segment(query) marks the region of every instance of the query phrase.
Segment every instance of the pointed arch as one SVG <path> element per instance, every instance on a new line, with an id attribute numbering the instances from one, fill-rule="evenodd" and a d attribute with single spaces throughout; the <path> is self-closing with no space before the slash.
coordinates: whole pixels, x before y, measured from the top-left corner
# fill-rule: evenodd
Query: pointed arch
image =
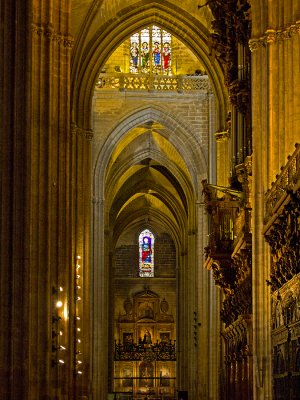
<path id="1" fill-rule="evenodd" d="M 185 162 L 190 174 L 191 180 L 193 184 L 193 191 L 197 192 L 200 183 L 199 178 L 202 179 L 203 177 L 199 177 L 199 170 L 203 172 L 203 176 L 206 176 L 207 166 L 207 161 L 202 150 L 196 151 L 199 146 L 193 137 L 192 129 L 185 125 L 174 116 L 170 114 L 170 111 L 165 110 L 161 107 L 155 106 L 144 107 L 124 117 L 122 120 L 118 121 L 118 125 L 112 129 L 98 155 L 94 168 L 93 186 L 94 196 L 102 199 L 104 194 L 99 192 L 105 188 L 99 186 L 99 182 L 104 182 L 107 167 L 112 153 L 116 145 L 121 139 L 126 134 L 135 127 L 149 123 L 157 122 L 161 124 L 166 128 L 160 132 L 162 136 L 166 137 L 177 150 Z M 185 179 L 187 189 L 189 184 Z M 176 133 L 170 136 L 170 132 Z"/>
<path id="2" fill-rule="evenodd" d="M 93 92 L 101 68 L 112 53 L 125 39 L 138 30 L 150 24 L 155 24 L 168 31 L 184 43 L 202 62 L 211 80 L 217 100 L 218 116 L 220 129 L 224 127 L 226 116 L 226 105 L 227 101 L 226 90 L 223 80 L 222 67 L 210 56 L 209 39 L 209 32 L 198 20 L 178 7 L 166 1 L 162 3 L 157 1 L 145 2 L 141 1 L 133 7 L 124 8 L 118 19 L 114 18 L 103 25 L 99 29 L 84 47 L 82 51 L 77 50 L 73 60 L 80 66 L 72 72 L 72 79 L 73 117 L 74 121 L 80 128 L 91 129 L 91 113 Z"/>

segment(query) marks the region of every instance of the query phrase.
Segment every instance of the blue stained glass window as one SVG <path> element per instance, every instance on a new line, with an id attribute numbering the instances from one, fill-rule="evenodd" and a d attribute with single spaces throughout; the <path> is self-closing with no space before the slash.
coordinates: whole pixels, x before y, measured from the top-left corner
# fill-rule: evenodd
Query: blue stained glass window
<path id="1" fill-rule="evenodd" d="M 140 233 L 139 238 L 139 277 L 154 277 L 154 243 L 155 239 L 154 236 L 150 230 L 146 229 Z"/>

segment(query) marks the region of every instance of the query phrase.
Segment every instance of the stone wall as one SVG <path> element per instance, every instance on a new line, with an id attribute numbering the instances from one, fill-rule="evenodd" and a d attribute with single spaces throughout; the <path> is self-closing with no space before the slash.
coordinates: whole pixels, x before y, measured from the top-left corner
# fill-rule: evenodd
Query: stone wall
<path id="1" fill-rule="evenodd" d="M 94 95 L 93 119 L 94 141 L 101 147 L 110 132 L 114 130 L 127 115 L 131 115 L 135 112 L 144 108 L 153 108 L 161 110 L 161 113 L 173 117 L 175 121 L 188 130 L 206 155 L 208 151 L 209 119 L 208 108 L 209 104 L 207 93 L 201 91 L 189 93 L 163 92 L 165 91 L 152 93 L 139 91 L 125 92 L 121 92 L 112 90 L 108 91 L 97 90 Z M 97 148 L 96 154 L 100 153 Z M 172 133 L 176 134 L 176 131 Z"/>
<path id="2" fill-rule="evenodd" d="M 167 233 L 164 233 L 156 238 L 154 252 L 155 277 L 175 277 L 176 257 L 175 247 L 173 242 Z M 138 262 L 139 264 L 139 253 L 138 244 L 122 244 L 121 246 L 117 247 L 114 256 L 114 265 L 115 277 L 137 277 L 139 269 Z"/>

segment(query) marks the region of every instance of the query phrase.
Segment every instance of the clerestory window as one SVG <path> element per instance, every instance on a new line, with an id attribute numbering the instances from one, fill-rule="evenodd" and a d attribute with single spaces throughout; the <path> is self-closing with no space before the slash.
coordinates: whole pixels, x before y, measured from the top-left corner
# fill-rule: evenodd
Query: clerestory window
<path id="1" fill-rule="evenodd" d="M 130 37 L 130 73 L 143 73 L 147 74 L 151 73 L 155 74 L 168 75 L 172 75 L 172 41 L 171 34 L 164 30 L 154 25 L 153 26 L 143 29 Z"/>

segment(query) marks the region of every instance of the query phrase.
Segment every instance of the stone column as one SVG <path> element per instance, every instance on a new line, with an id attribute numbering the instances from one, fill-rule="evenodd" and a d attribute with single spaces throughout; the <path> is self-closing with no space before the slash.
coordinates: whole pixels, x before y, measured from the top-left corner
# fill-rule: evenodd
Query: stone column
<path id="1" fill-rule="evenodd" d="M 273 2 L 254 0 L 252 4 L 252 37 L 249 43 L 252 53 L 252 104 L 254 153 L 253 162 L 253 318 L 253 348 L 254 366 L 253 377 L 256 384 L 254 391 L 254 399 L 270 399 L 272 395 L 271 352 L 271 302 L 270 289 L 265 285 L 270 275 L 270 260 L 269 251 L 263 237 L 263 226 L 265 199 L 264 195 L 279 172 L 282 165 L 286 163 L 287 156 L 293 152 L 294 146 L 299 137 L 299 96 L 294 90 L 299 84 L 300 76 L 299 69 L 293 62 L 299 63 L 299 6 L 292 2 L 283 2 L 278 0 Z"/>
<path id="2" fill-rule="evenodd" d="M 196 384 L 199 374 L 197 362 L 197 335 L 194 329 L 194 321 L 197 316 L 197 299 L 199 295 L 197 291 L 198 287 L 197 276 L 197 268 L 199 268 L 199 264 L 197 259 L 196 240 L 197 235 L 195 225 L 195 208 L 190 205 L 190 216 L 187 229 L 183 232 L 181 237 L 182 241 L 180 250 L 177 278 L 177 301 L 178 307 L 176 331 L 177 331 L 177 358 L 176 362 L 177 370 L 176 374 L 177 382 L 177 389 L 180 390 L 188 391 L 189 398 L 194 398 L 197 389 Z"/>
<path id="3" fill-rule="evenodd" d="M 207 244 L 208 233 L 207 218 L 204 201 L 197 201 L 197 248 L 196 266 L 197 270 L 196 287 L 197 302 L 196 315 L 194 323 L 196 336 L 195 347 L 195 352 L 197 356 L 197 391 L 194 398 L 209 399 L 217 399 L 219 394 L 220 349 L 221 348 L 220 339 L 220 319 L 219 314 L 220 294 L 219 290 L 216 286 L 211 272 L 204 268 L 204 249 Z"/>
<path id="4" fill-rule="evenodd" d="M 77 310 L 70 310 L 70 321 L 72 324 L 76 315 L 80 317 L 78 324 L 81 333 L 74 337 L 70 337 L 71 341 L 80 338 L 81 342 L 75 346 L 79 354 L 71 354 L 74 375 L 74 381 L 72 390 L 73 396 L 88 395 L 89 391 L 88 379 L 90 375 L 90 355 L 91 347 L 90 338 L 91 316 L 90 312 L 91 300 L 90 244 L 91 214 L 91 141 L 93 137 L 93 132 L 89 129 L 85 129 L 78 127 L 74 122 L 71 127 L 71 138 L 72 142 L 71 153 L 72 157 L 71 161 L 72 203 L 73 228 L 72 233 L 72 255 L 81 257 L 80 261 L 81 267 L 78 272 L 80 276 L 80 283 L 79 294 L 81 298 L 77 305 Z M 82 374 L 77 372 L 82 370 Z"/>
<path id="5" fill-rule="evenodd" d="M 92 350 L 90 359 L 91 365 L 91 371 L 90 378 L 92 383 L 91 392 L 92 400 L 106 400 L 108 391 L 108 368 L 103 367 L 107 365 L 108 350 L 109 314 L 109 279 L 110 249 L 109 231 L 105 216 L 106 214 L 105 201 L 100 197 L 101 193 L 101 189 L 95 192 L 96 197 L 93 199 L 92 216 L 92 242 L 94 243 L 92 251 L 91 274 L 91 298 L 92 302 L 91 307 L 92 318 L 91 325 L 93 341 L 91 345 Z M 104 182 L 99 181 L 99 189 Z"/>
<path id="6" fill-rule="evenodd" d="M 188 358 L 188 351 L 190 339 L 189 337 L 192 332 L 191 328 L 189 326 L 192 322 L 192 317 L 189 318 L 188 300 L 186 299 L 188 291 L 188 276 L 187 249 L 187 243 L 182 243 L 179 250 L 177 280 L 177 298 L 178 308 L 176 326 L 177 337 L 176 344 L 177 348 L 176 369 L 177 367 L 176 376 L 176 385 L 179 390 L 187 390 L 188 388 L 187 378 L 188 364 L 187 360 Z M 191 310 L 192 314 L 193 310 Z"/>
<path id="7" fill-rule="evenodd" d="M 266 283 L 269 277 L 270 271 L 269 261 L 267 256 L 268 252 L 264 240 L 263 234 L 264 202 L 264 193 L 266 189 L 266 174 L 267 168 L 263 164 L 267 157 L 267 149 L 266 140 L 268 127 L 265 115 L 269 112 L 266 108 L 268 103 L 266 90 L 261 90 L 260 93 L 253 93 L 253 142 L 254 146 L 253 167 L 253 253 L 252 278 L 253 308 L 253 356 L 257 361 L 257 367 L 254 372 L 253 381 L 256 385 L 254 389 L 254 399 L 271 399 L 272 390 L 271 385 L 271 321 L 270 308 L 271 302 L 270 291 Z M 253 87 L 257 87 L 267 88 L 267 74 L 264 67 L 266 62 L 265 56 L 267 49 L 261 49 L 261 51 L 254 54 L 252 59 L 253 71 L 252 79 Z M 257 368 L 260 369 L 264 368 L 264 383 L 257 381 Z"/>
<path id="8" fill-rule="evenodd" d="M 216 179 L 217 175 L 216 164 L 217 153 L 216 144 L 216 138 L 214 137 L 214 133 L 217 129 L 216 125 L 217 119 L 216 105 L 216 101 L 215 97 L 213 93 L 209 92 L 207 96 L 208 96 L 208 121 L 209 121 L 208 125 L 209 145 L 208 158 L 209 156 L 209 170 L 208 174 L 209 178 L 209 183 L 216 184 Z"/>
<path id="9" fill-rule="evenodd" d="M 271 302 L 270 291 L 266 283 L 270 272 L 266 246 L 264 240 L 263 234 L 264 202 L 264 194 L 267 188 L 266 183 L 267 166 L 266 163 L 268 151 L 268 118 L 269 114 L 268 105 L 269 101 L 268 92 L 268 49 L 265 47 L 261 47 L 256 51 L 252 51 L 252 110 L 253 144 L 254 151 L 253 160 L 253 197 L 252 201 L 253 207 L 253 229 L 252 282 L 253 304 L 253 357 L 254 361 L 253 376 L 253 399 L 267 400 L 272 398 L 271 372 L 271 321 L 270 308 Z M 252 37 L 261 34 L 262 30 L 265 25 L 268 8 L 263 8 L 261 1 L 254 1 L 252 7 L 254 23 L 252 33 Z M 260 372 L 263 367 L 264 377 L 263 382 L 260 378 Z"/>
<path id="10" fill-rule="evenodd" d="M 17 1 L 13 2 L 6 0 L 1 2 L 0 55 L 1 59 L 0 68 L 0 106 L 1 110 L 0 123 L 0 196 L 1 217 L 0 236 L 0 295 L 0 399 L 26 399 L 30 379 L 28 365 L 30 335 L 29 330 L 29 298 L 28 294 L 30 287 L 29 278 L 29 261 L 28 257 L 30 228 L 29 223 L 29 204 L 30 196 L 27 186 L 30 179 L 27 150 L 29 129 L 26 125 L 28 106 L 28 99 L 29 83 L 26 75 L 28 71 L 29 34 L 29 1 Z"/>
<path id="11" fill-rule="evenodd" d="M 1 5 L 1 42 L 2 60 L 7 60 L 1 68 L 1 80 L 4 84 L 4 90 L 1 95 L 1 104 L 3 111 L 3 142 L 1 158 L 2 187 L 1 192 L 4 219 L 1 224 L 1 243 L 5 244 L 1 256 L 1 308 L 1 349 L 5 349 L 0 363 L 1 373 L 0 397 L 4 399 L 38 399 L 59 398 L 69 392 L 71 384 L 71 349 L 69 345 L 70 323 L 68 319 L 68 309 L 71 297 L 70 277 L 73 261 L 71 250 L 70 182 L 68 178 L 70 170 L 69 101 L 70 54 L 72 39 L 69 35 L 69 0 L 38 1 L 20 0 L 13 2 L 4 0 Z M 56 294 L 60 285 L 63 289 L 60 299 L 63 304 L 60 313 L 63 336 L 59 339 L 67 349 L 61 357 L 65 364 L 58 366 L 58 350 L 53 344 L 53 317 L 59 312 L 55 307 Z"/>

